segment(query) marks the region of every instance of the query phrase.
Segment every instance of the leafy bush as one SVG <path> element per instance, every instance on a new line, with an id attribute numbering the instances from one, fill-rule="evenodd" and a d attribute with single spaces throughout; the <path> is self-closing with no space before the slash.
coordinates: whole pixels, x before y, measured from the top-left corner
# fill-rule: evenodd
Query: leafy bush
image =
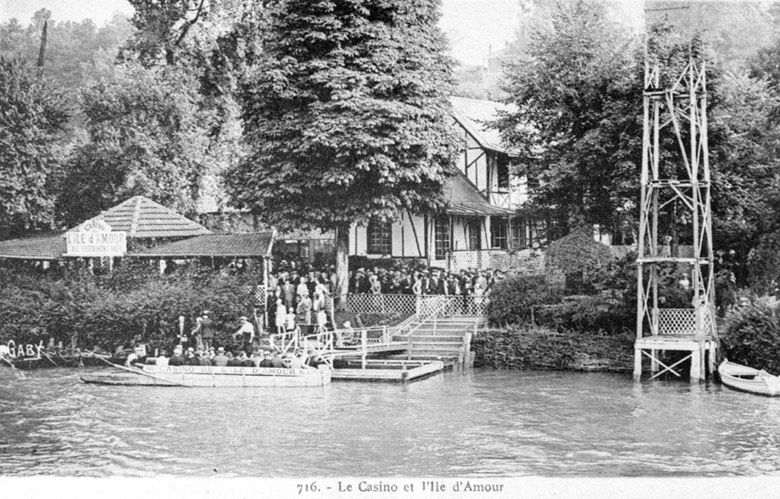
<path id="1" fill-rule="evenodd" d="M 487 307 L 487 314 L 489 322 L 494 325 L 521 324 L 530 320 L 532 314 L 531 308 L 539 305 L 558 301 L 560 297 L 559 293 L 548 286 L 544 275 L 518 275 L 509 277 L 494 284 Z"/>
<path id="2" fill-rule="evenodd" d="M 161 276 L 150 265 L 124 262 L 112 275 L 96 276 L 83 272 L 67 272 L 63 275 L 0 271 L 0 306 L 4 311 L 4 319 L 0 326 L 0 341 L 35 342 L 52 337 L 67 344 L 73 341 L 80 346 L 90 348 L 97 345 L 110 350 L 139 334 L 153 347 L 169 348 L 178 333 L 178 316 L 185 316 L 185 332 L 194 328 L 195 317 L 204 309 L 211 310 L 217 332 L 216 343 L 227 343 L 229 336 L 238 326 L 238 316 L 251 316 L 254 300 L 249 287 L 262 283 L 262 276 L 249 273 L 241 275 L 224 275 L 195 266 L 185 267 L 168 276 Z"/>
<path id="3" fill-rule="evenodd" d="M 723 353 L 729 360 L 742 364 L 780 374 L 780 306 L 775 298 L 765 298 L 754 299 L 748 304 L 739 306 L 731 310 L 724 319 L 724 331 L 721 337 Z"/>
<path id="4" fill-rule="evenodd" d="M 780 231 L 772 233 L 765 234 L 755 248 L 751 250 L 748 256 L 749 280 L 751 288 L 756 292 L 763 294 L 776 293 L 778 285 L 780 281 Z"/>
<path id="5" fill-rule="evenodd" d="M 553 328 L 561 332 L 591 333 L 615 335 L 626 333 L 635 329 L 636 317 L 636 310 L 628 305 L 621 299 L 615 296 L 595 295 L 560 304 L 543 307 L 538 310 L 536 317 L 537 323 Z"/>

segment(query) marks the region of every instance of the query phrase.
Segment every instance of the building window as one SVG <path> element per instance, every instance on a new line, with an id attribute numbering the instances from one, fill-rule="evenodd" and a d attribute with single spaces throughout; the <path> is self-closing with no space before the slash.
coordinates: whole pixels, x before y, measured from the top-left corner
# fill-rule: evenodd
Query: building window
<path id="1" fill-rule="evenodd" d="M 436 217 L 434 224 L 434 243 L 435 259 L 440 260 L 446 258 L 448 252 L 450 248 L 450 224 L 449 217 L 445 215 Z"/>
<path id="2" fill-rule="evenodd" d="M 516 217 L 512 219 L 513 229 L 512 233 L 513 243 L 513 249 L 523 249 L 529 247 L 528 241 L 526 237 L 526 229 L 525 220 L 521 217 Z"/>
<path id="3" fill-rule="evenodd" d="M 497 217 L 491 217 L 491 248 L 507 249 L 507 221 L 505 218 Z"/>
<path id="4" fill-rule="evenodd" d="M 468 220 L 467 226 L 468 228 L 468 250 L 481 250 L 481 224 L 479 219 L 472 218 Z"/>
<path id="5" fill-rule="evenodd" d="M 367 229 L 367 254 L 390 255 L 392 252 L 392 225 L 388 222 L 380 222 L 371 220 L 369 223 Z"/>
<path id="6" fill-rule="evenodd" d="M 509 189 L 509 168 L 508 157 L 500 156 L 497 161 L 497 186 L 499 190 L 505 190 Z"/>

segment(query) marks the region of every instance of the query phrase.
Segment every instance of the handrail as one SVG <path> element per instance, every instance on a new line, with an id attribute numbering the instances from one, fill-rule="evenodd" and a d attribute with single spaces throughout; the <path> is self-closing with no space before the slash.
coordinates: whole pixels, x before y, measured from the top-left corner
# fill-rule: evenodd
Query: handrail
<path id="1" fill-rule="evenodd" d="M 282 355 L 288 352 L 291 348 L 296 349 L 299 345 L 299 335 L 297 331 L 291 331 L 289 332 L 273 334 L 269 335 L 269 342 L 271 347 L 276 350 Z M 279 345 L 277 345 L 277 340 L 279 341 Z M 288 342 L 284 341 L 289 338 Z"/>
<path id="2" fill-rule="evenodd" d="M 445 307 L 449 306 L 451 301 L 447 295 L 430 295 L 435 296 L 439 299 L 441 303 L 434 307 L 433 310 L 422 316 L 418 312 L 417 317 L 418 323 L 414 328 L 410 328 L 407 332 L 403 333 L 397 331 L 393 336 L 410 337 L 415 332 L 427 321 L 438 316 Z"/>

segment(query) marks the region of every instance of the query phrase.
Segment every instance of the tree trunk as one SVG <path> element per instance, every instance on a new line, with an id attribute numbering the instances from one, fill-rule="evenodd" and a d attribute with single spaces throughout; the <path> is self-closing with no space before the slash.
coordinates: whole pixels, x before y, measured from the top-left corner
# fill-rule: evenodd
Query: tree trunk
<path id="1" fill-rule="evenodd" d="M 349 244 L 349 235 L 350 229 L 349 225 L 343 225 L 336 228 L 336 276 L 337 276 L 335 293 L 338 298 L 336 305 L 337 310 L 341 311 L 346 310 L 348 286 L 348 266 Z"/>
<path id="2" fill-rule="evenodd" d="M 39 53 L 37 63 L 37 68 L 43 68 L 44 64 L 45 53 L 47 40 L 47 33 L 48 21 L 44 21 L 40 40 Z"/>

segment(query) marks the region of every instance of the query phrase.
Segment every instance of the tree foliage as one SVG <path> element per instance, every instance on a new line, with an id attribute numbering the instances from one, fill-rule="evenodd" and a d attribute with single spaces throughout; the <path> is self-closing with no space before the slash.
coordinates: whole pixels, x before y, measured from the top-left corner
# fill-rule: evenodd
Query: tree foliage
<path id="1" fill-rule="evenodd" d="M 315 1 L 291 0 L 275 4 L 270 13 L 270 24 L 264 44 L 264 57 L 243 95 L 244 117 L 252 153 L 226 179 L 235 204 L 263 214 L 271 222 L 282 226 L 303 225 L 331 228 L 374 217 L 392 219 L 403 209 L 418 210 L 442 205 L 441 187 L 448 167 L 453 163 L 454 151 L 449 126 L 448 90 L 450 86 L 451 62 L 445 54 L 445 41 L 436 24 L 439 16 L 437 1 L 423 0 L 397 2 L 386 0 L 343 1 Z"/>
<path id="2" fill-rule="evenodd" d="M 39 71 L 23 61 L 0 59 L 0 173 L 0 234 L 9 235 L 25 230 L 32 230 L 49 227 L 53 223 L 54 205 L 61 171 L 62 159 L 60 142 L 68 120 L 68 114 L 61 94 L 55 91 L 42 76 Z"/>
<path id="3" fill-rule="evenodd" d="M 566 233 L 571 222 L 586 221 L 613 228 L 617 214 L 633 208 L 636 175 L 641 141 L 641 123 L 636 110 L 641 108 L 641 87 L 636 89 L 636 62 L 632 59 L 633 41 L 616 25 L 608 22 L 603 5 L 582 1 L 560 5 L 552 12 L 550 25 L 537 28 L 530 36 L 527 48 L 528 57 L 523 57 L 507 67 L 505 89 L 514 110 L 504 113 L 498 125 L 505 140 L 523 152 L 532 176 L 538 179 L 540 187 L 535 193 L 535 202 L 540 206 L 556 206 L 558 220 L 562 226 L 559 236 Z"/>
<path id="4" fill-rule="evenodd" d="M 174 68 L 144 68 L 131 63 L 118 70 L 116 79 L 99 84 L 84 91 L 82 97 L 82 111 L 86 118 L 87 141 L 73 152 L 60 206 L 68 224 L 77 223 L 134 195 L 143 195 L 181 212 L 191 212 L 198 197 L 202 178 L 211 159 L 208 154 L 209 149 L 208 126 L 212 116 L 199 108 L 196 82 L 185 73 Z"/>
<path id="5" fill-rule="evenodd" d="M 780 374 L 780 307 L 776 299 L 770 298 L 760 298 L 734 309 L 726 315 L 724 322 L 724 331 L 721 336 L 721 340 L 724 354 L 731 361 L 761 369 L 765 369 L 774 374 Z"/>
<path id="6" fill-rule="evenodd" d="M 638 218 L 639 170 L 642 132 L 641 111 L 645 52 L 639 49 L 640 41 L 621 32 L 618 26 L 608 21 L 601 4 L 581 0 L 570 5 L 561 4 L 553 11 L 549 26 L 538 27 L 530 36 L 526 51 L 529 57 L 517 60 L 506 72 L 506 88 L 512 108 L 497 124 L 508 143 L 524 152 L 530 175 L 540 180 L 533 200 L 534 206 L 552 208 L 561 227 L 552 237 L 563 235 L 578 222 L 597 223 L 617 233 L 627 222 L 634 227 Z M 776 225 L 771 189 L 777 174 L 777 128 L 771 113 L 778 107 L 769 82 L 742 74 L 724 72 L 709 39 L 678 32 L 668 25 L 653 25 L 647 34 L 650 59 L 662 67 L 662 87 L 677 77 L 687 63 L 690 52 L 707 67 L 710 163 L 712 173 L 713 217 L 716 247 L 736 250 L 744 259 L 760 235 Z M 690 244 L 691 221 L 678 201 L 662 198 L 661 224 L 677 242 L 676 234 L 680 234 L 680 244 Z M 661 133 L 660 164 L 665 178 L 683 178 L 681 153 L 673 133 Z M 686 125 L 682 130 L 683 141 L 688 141 Z"/>
<path id="7" fill-rule="evenodd" d="M 111 69 L 119 47 L 125 42 L 132 32 L 132 27 L 126 18 L 118 15 L 103 25 L 98 27 L 92 20 L 58 22 L 51 18 L 51 12 L 45 9 L 37 11 L 29 24 L 25 27 L 15 18 L 0 24 L 0 56 L 23 59 L 32 65 L 38 59 L 42 26 L 44 22 L 48 22 L 46 47 L 44 59 L 44 73 L 68 99 L 72 104 L 76 101 L 81 87 L 96 83 L 100 77 L 111 73 Z"/>

